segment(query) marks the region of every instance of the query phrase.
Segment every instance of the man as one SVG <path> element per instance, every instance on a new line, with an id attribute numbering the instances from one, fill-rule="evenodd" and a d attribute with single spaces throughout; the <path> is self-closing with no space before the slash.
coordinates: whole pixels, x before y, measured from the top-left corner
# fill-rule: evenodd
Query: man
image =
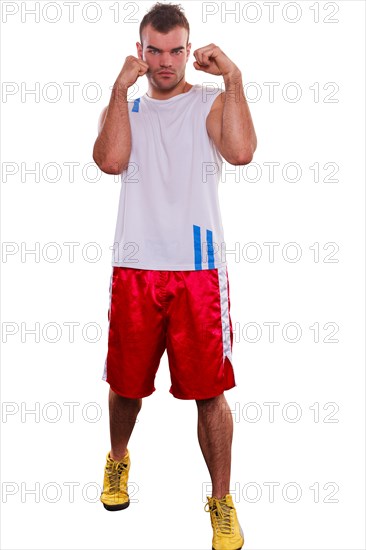
<path id="1" fill-rule="evenodd" d="M 169 391 L 178 399 L 196 399 L 198 411 L 198 438 L 212 481 L 212 496 L 207 498 L 205 510 L 210 512 L 213 535 L 212 545 L 215 550 L 239 550 L 245 542 L 229 489 L 233 425 L 232 416 L 223 392 L 236 385 L 231 360 L 233 336 L 230 314 L 229 285 L 217 191 L 223 158 L 233 165 L 250 164 L 256 147 L 256 137 L 243 89 L 240 70 L 214 43 L 193 51 L 195 69 L 223 77 L 225 90 L 185 82 L 185 68 L 190 55 L 189 24 L 179 5 L 156 3 L 140 23 L 140 42 L 136 43 L 138 57 L 128 56 L 114 85 L 109 105 L 101 112 L 98 137 L 94 145 L 93 158 L 102 171 L 109 174 L 121 174 L 121 191 L 115 237 L 110 288 L 108 352 L 102 377 L 110 384 L 109 398 L 111 450 L 107 455 L 101 500 L 107 510 L 122 510 L 130 504 L 127 486 L 130 463 L 130 455 L 127 445 L 142 405 L 142 399 L 155 391 L 154 380 L 162 354 L 167 349 L 172 386 Z M 148 80 L 148 92 L 133 101 L 127 101 L 127 91 L 144 74 Z"/>

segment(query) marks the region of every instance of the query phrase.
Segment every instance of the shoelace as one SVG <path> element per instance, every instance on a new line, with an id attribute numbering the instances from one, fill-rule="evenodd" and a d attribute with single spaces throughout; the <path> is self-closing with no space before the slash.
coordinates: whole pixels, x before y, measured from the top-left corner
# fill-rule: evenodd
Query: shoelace
<path id="1" fill-rule="evenodd" d="M 224 534 L 229 534 L 232 532 L 233 528 L 231 521 L 231 507 L 227 505 L 225 497 L 221 499 L 217 499 L 216 497 L 211 497 L 205 505 L 205 512 L 213 512 L 213 515 L 210 516 L 214 518 L 215 526 L 217 528 Z M 206 509 L 206 507 L 207 506 L 210 508 Z"/>
<path id="2" fill-rule="evenodd" d="M 110 460 L 107 466 L 106 471 L 109 477 L 110 487 L 110 492 L 115 492 L 119 490 L 120 479 L 122 472 L 126 469 L 128 465 L 126 463 L 111 461 Z"/>

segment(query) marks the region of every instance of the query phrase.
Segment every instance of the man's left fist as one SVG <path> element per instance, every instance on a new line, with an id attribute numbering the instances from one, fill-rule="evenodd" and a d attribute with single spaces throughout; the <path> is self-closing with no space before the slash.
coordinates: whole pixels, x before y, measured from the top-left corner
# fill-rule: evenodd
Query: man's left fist
<path id="1" fill-rule="evenodd" d="M 214 44 L 210 44 L 194 51 L 193 54 L 196 60 L 193 65 L 196 70 L 200 70 L 210 74 L 217 75 L 226 76 L 239 70 L 237 66 L 229 59 L 219 47 Z"/>

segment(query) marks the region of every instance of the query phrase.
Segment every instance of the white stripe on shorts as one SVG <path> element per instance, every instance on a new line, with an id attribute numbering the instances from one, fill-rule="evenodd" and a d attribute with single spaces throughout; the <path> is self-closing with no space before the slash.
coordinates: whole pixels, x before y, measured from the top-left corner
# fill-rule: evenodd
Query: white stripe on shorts
<path id="1" fill-rule="evenodd" d="M 110 277 L 109 294 L 109 316 L 107 334 L 107 341 L 108 343 L 109 336 L 110 320 L 111 310 L 111 306 L 112 286 L 113 266 L 112 267 L 112 272 Z M 106 357 L 104 365 L 104 369 L 102 377 L 102 380 L 106 381 L 107 375 L 107 357 Z"/>
<path id="2" fill-rule="evenodd" d="M 226 355 L 232 364 L 232 357 L 230 335 L 229 313 L 228 296 L 227 271 L 227 266 L 225 265 L 218 268 L 219 283 L 220 291 L 221 316 L 222 326 L 223 357 L 223 362 L 225 359 Z"/>

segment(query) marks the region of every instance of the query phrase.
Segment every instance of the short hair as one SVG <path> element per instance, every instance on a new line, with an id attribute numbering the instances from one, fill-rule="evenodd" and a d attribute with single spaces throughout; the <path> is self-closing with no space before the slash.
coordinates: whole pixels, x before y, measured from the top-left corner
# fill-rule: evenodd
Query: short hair
<path id="1" fill-rule="evenodd" d="M 188 33 L 187 40 L 188 45 L 190 29 L 189 23 L 183 12 L 183 7 L 179 4 L 169 4 L 158 2 L 156 2 L 145 15 L 142 20 L 139 27 L 140 41 L 142 46 L 142 30 L 149 24 L 157 31 L 161 33 L 167 33 L 174 28 L 178 26 L 186 29 Z"/>

